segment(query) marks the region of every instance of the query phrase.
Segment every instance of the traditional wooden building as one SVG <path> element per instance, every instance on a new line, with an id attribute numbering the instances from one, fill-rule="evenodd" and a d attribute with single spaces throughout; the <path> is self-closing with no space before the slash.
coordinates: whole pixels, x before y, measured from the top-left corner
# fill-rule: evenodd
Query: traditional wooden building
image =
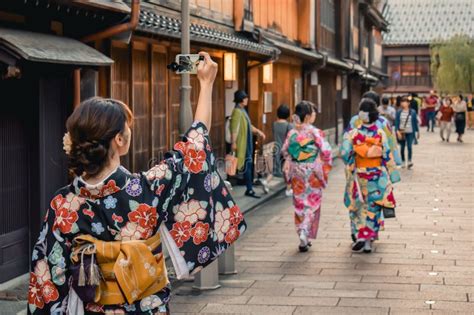
<path id="1" fill-rule="evenodd" d="M 55 190 L 67 183 L 66 155 L 61 150 L 66 118 L 81 100 L 97 95 L 120 99 L 131 107 L 135 115 L 135 121 L 131 149 L 123 164 L 133 171 L 144 170 L 161 157 L 179 137 L 178 122 L 180 106 L 180 77 L 165 68 L 180 51 L 181 23 L 179 0 L 118 1 L 94 0 L 5 0 L 0 2 L 0 88 L 4 103 L 0 108 L 0 253 L 0 283 L 27 272 L 31 247 L 38 234 L 42 216 Z M 343 127 L 355 111 L 361 93 L 377 82 L 382 74 L 377 64 L 371 64 L 380 53 L 378 32 L 385 27 L 372 1 L 314 0 L 190 0 L 191 24 L 190 35 L 192 52 L 208 51 L 220 66 L 213 96 L 213 126 L 211 135 L 215 152 L 221 158 L 225 153 L 224 133 L 225 119 L 233 109 L 233 94 L 238 89 L 245 89 L 250 95 L 249 113 L 254 124 L 266 132 L 268 141 L 272 140 L 271 124 L 276 118 L 276 108 L 284 102 L 292 108 L 302 99 L 312 100 L 321 109 L 316 125 L 326 130 L 332 143 L 336 143 Z M 198 83 L 196 77 L 191 77 L 191 103 L 194 110 L 197 102 Z M 360 33 L 353 31 L 359 27 Z"/>
<path id="2" fill-rule="evenodd" d="M 74 71 L 79 68 L 84 69 L 84 73 L 93 72 L 102 67 L 108 67 L 114 62 L 102 53 L 76 39 L 120 22 L 131 10 L 126 6 L 104 7 L 92 5 L 86 7 L 73 1 L 0 1 L 0 92 L 2 96 L 2 104 L 0 113 L 0 283 L 28 272 L 32 244 L 36 240 L 45 210 L 56 189 L 66 184 L 67 180 L 66 158 L 62 148 L 62 140 L 65 130 L 65 120 L 73 108 L 73 100 L 82 91 L 84 97 L 96 94 L 85 75 L 80 82 L 74 75 Z"/>
<path id="3" fill-rule="evenodd" d="M 466 34 L 472 36 L 474 30 L 472 20 L 474 12 L 474 5 L 472 1 L 462 0 L 445 1 L 441 0 L 388 0 L 386 8 L 383 13 L 390 24 L 389 32 L 383 34 L 383 52 L 386 70 L 389 76 L 384 89 L 385 93 L 392 95 L 408 94 L 412 92 L 427 96 L 434 88 L 431 73 L 431 63 L 430 44 L 438 40 L 446 40 L 456 35 Z"/>

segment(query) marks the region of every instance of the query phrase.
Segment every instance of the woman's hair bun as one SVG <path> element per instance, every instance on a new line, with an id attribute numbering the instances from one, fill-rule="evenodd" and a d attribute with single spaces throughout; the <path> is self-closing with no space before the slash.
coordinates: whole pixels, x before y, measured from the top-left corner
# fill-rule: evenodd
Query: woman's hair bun
<path id="1" fill-rule="evenodd" d="M 105 143 L 103 144 L 99 141 L 93 140 L 95 141 L 85 141 L 77 145 L 73 143 L 71 152 L 69 156 L 70 162 L 70 167 L 77 175 L 81 174 L 85 172 L 89 175 L 94 175 L 98 173 L 102 168 L 108 157 L 109 144 Z"/>
<path id="2" fill-rule="evenodd" d="M 71 143 L 69 153 L 69 168 L 72 173 L 79 176 L 85 173 L 90 176 L 98 174 L 106 165 L 109 157 L 110 142 L 116 135 L 125 131 L 126 124 L 132 126 L 133 116 L 129 108 L 122 102 L 112 99 L 107 99 L 96 97 L 87 100 L 83 102 L 76 108 L 67 121 L 67 128 Z"/>

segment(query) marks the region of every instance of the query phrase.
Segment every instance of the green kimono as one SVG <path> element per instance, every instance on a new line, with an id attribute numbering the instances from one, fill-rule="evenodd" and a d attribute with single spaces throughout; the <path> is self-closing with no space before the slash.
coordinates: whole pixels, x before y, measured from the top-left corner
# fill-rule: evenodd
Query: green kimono
<path id="1" fill-rule="evenodd" d="M 236 145 L 237 143 L 237 152 L 236 152 L 238 160 L 238 169 L 240 170 L 244 167 L 246 155 L 249 129 L 250 127 L 244 109 L 238 108 L 240 107 L 235 107 L 232 113 L 231 118 L 230 129 L 232 135 L 237 134 Z"/>

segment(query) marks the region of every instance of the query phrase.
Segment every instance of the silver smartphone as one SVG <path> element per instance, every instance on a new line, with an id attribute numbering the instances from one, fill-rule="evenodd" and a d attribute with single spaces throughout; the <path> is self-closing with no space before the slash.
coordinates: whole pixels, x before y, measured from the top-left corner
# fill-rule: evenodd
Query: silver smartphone
<path id="1" fill-rule="evenodd" d="M 193 74 L 197 74 L 197 68 L 199 64 L 199 62 L 204 59 L 201 55 L 197 54 L 177 54 L 175 60 L 176 66 L 174 70 L 175 70 L 177 74 L 182 74 L 186 73 Z"/>

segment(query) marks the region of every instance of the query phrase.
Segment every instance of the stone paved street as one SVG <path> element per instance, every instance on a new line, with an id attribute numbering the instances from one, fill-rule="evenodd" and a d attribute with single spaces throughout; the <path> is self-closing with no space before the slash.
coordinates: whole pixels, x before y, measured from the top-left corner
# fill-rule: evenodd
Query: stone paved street
<path id="1" fill-rule="evenodd" d="M 474 309 L 473 199 L 474 131 L 468 131 L 463 146 L 456 143 L 442 143 L 437 134 L 427 133 L 423 127 L 421 143 L 414 147 L 414 170 L 402 170 L 403 182 L 396 186 L 396 196 L 398 200 L 397 219 L 386 220 L 386 229 L 381 235 L 373 254 L 353 254 L 350 249 L 351 244 L 347 212 L 342 204 L 344 182 L 342 162 L 338 160 L 331 175 L 329 188 L 325 191 L 319 236 L 308 253 L 299 253 L 297 249 L 298 240 L 293 225 L 291 200 L 282 195 L 246 216 L 250 229 L 238 244 L 236 250 L 238 275 L 221 277 L 223 287 L 217 290 L 192 296 L 173 296 L 172 313 L 309 314 L 472 314 Z"/>

